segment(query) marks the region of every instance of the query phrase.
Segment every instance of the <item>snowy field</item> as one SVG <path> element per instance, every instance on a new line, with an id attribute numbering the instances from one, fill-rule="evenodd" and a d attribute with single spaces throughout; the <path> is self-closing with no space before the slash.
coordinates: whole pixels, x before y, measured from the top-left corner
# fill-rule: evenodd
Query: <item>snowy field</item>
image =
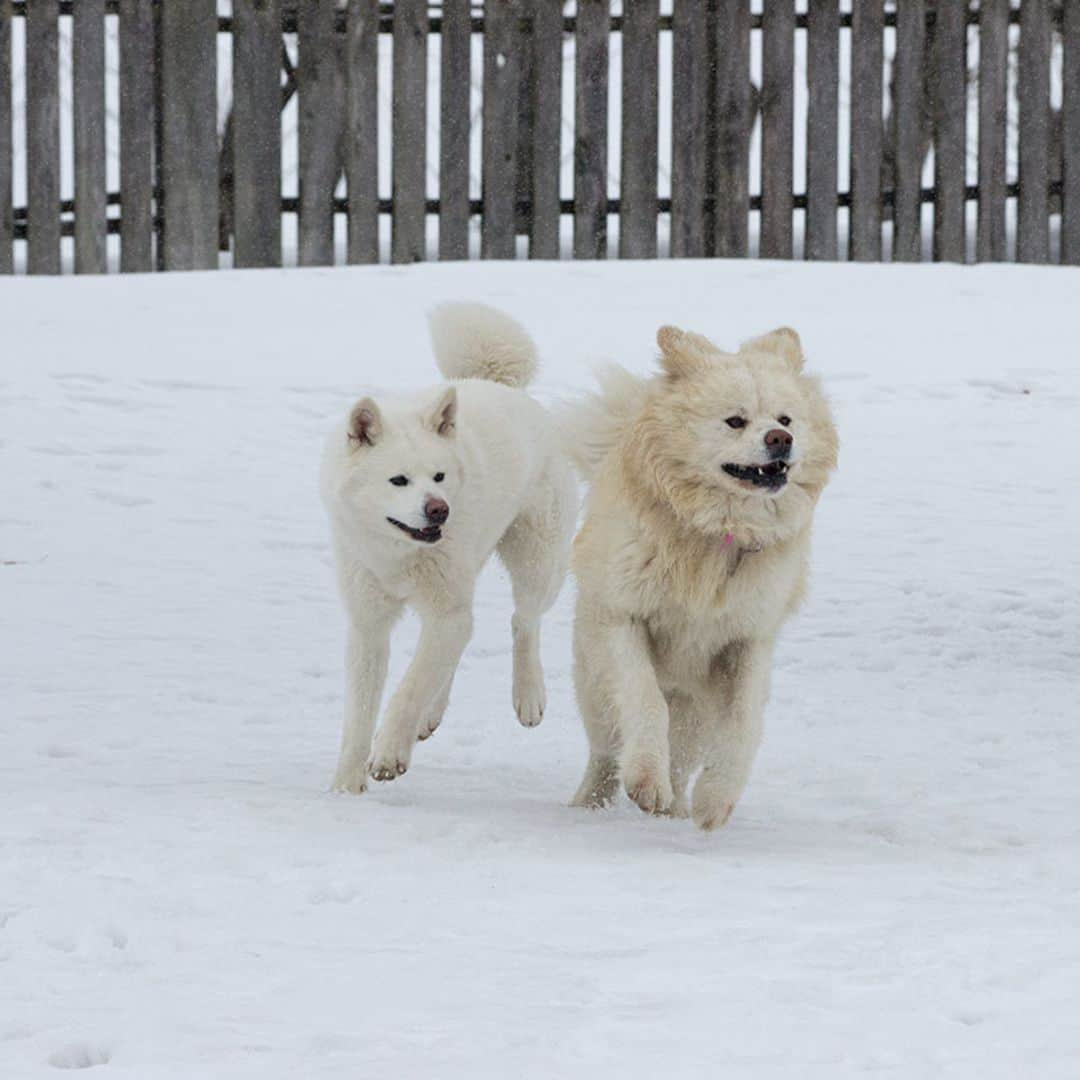
<path id="1" fill-rule="evenodd" d="M 28 1080 L 87 1065 L 112 1078 L 636 1078 L 640 1077 L 1073 1079 L 1080 1074 L 1080 751 L 1076 702 L 1080 676 L 1080 504 L 1072 447 L 1080 427 L 1080 369 L 1075 330 L 1080 273 L 1071 270 L 660 262 L 649 264 L 469 265 L 0 282 L 0 316 L 8 327 L 0 384 L 0 1078 Z M 646 371 L 657 324 L 674 320 L 729 344 L 783 322 L 797 326 L 834 402 L 842 437 L 841 467 L 818 512 L 812 597 L 781 638 L 764 748 L 746 796 L 727 829 L 705 836 L 683 821 L 648 819 L 627 802 L 597 815 L 567 808 L 586 755 L 569 679 L 570 584 L 545 628 L 550 711 L 539 730 L 520 729 L 510 707 L 509 584 L 493 566 L 480 586 L 477 625 L 445 723 L 402 779 L 356 799 L 326 793 L 340 737 L 342 632 L 314 475 L 324 431 L 359 391 L 434 381 L 422 314 L 445 298 L 476 298 L 507 307 L 536 333 L 546 364 L 538 392 L 546 401 L 587 387 L 589 362 L 609 357 Z M 395 644 L 392 679 L 402 672 L 417 627 L 405 623 Z"/>

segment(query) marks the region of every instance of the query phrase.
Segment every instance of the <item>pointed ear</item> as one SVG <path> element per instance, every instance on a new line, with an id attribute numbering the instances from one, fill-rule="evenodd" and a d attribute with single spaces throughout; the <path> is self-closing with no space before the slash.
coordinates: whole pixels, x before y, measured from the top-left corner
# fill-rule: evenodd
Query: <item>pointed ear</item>
<path id="1" fill-rule="evenodd" d="M 688 377 L 705 371 L 720 354 L 719 350 L 707 339 L 700 335 L 685 331 L 675 326 L 665 325 L 657 331 L 657 343 L 661 352 L 661 365 L 672 378 Z"/>
<path id="2" fill-rule="evenodd" d="M 438 434 L 442 436 L 451 436 L 455 432 L 457 409 L 457 392 L 455 386 L 449 386 L 442 391 L 433 406 L 427 414 L 425 421 L 428 426 Z"/>
<path id="3" fill-rule="evenodd" d="M 349 439 L 361 444 L 374 445 L 381 436 L 383 428 L 380 411 L 374 400 L 369 397 L 361 400 L 353 408 L 350 414 L 348 435 Z"/>
<path id="4" fill-rule="evenodd" d="M 789 327 L 781 327 L 766 334 L 743 343 L 740 349 L 741 353 L 756 352 L 766 352 L 777 356 L 783 360 L 796 372 L 801 371 L 805 363 L 805 359 L 800 338 L 797 332 Z"/>

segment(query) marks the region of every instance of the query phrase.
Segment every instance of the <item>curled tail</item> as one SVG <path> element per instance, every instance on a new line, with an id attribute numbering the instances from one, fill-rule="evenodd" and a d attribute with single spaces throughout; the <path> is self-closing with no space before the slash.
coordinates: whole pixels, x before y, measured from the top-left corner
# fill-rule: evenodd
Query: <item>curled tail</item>
<path id="1" fill-rule="evenodd" d="M 595 376 L 599 385 L 599 390 L 576 402 L 563 404 L 556 411 L 556 421 L 563 438 L 566 451 L 582 477 L 589 481 L 600 464 L 622 440 L 624 434 L 640 414 L 648 397 L 649 381 L 633 375 L 620 366 L 612 364 L 595 370 Z"/>
<path id="2" fill-rule="evenodd" d="M 533 379 L 537 369 L 537 355 L 535 345 L 523 327 L 508 315 L 485 305 L 473 303 L 445 303 L 429 312 L 429 328 L 438 368 L 447 379 L 483 379 L 522 389 Z"/>

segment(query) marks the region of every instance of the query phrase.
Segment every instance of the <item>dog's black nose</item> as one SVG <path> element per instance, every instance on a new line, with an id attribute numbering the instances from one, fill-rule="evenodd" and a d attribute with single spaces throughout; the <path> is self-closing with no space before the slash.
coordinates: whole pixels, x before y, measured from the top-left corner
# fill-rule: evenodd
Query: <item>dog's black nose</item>
<path id="1" fill-rule="evenodd" d="M 793 438 L 789 431 L 777 428 L 766 433 L 764 440 L 770 459 L 786 458 L 790 453 L 793 442 Z"/>
<path id="2" fill-rule="evenodd" d="M 429 522 L 435 525 L 442 525 L 448 519 L 449 513 L 449 506 L 444 500 L 434 497 L 430 497 L 425 501 L 424 508 L 424 513 Z"/>

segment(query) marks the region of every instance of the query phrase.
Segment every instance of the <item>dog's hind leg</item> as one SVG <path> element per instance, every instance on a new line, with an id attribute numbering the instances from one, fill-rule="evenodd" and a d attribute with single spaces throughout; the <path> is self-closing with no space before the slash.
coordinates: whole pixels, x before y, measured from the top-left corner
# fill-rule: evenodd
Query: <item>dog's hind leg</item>
<path id="1" fill-rule="evenodd" d="M 541 484 L 533 501 L 511 524 L 499 542 L 497 550 L 511 578 L 514 606 L 512 619 L 513 653 L 513 706 L 520 723 L 527 727 L 535 727 L 542 719 L 547 702 L 540 653 L 540 619 L 555 602 L 566 575 L 569 543 L 574 525 L 574 492 L 569 477 L 559 475 Z"/>

